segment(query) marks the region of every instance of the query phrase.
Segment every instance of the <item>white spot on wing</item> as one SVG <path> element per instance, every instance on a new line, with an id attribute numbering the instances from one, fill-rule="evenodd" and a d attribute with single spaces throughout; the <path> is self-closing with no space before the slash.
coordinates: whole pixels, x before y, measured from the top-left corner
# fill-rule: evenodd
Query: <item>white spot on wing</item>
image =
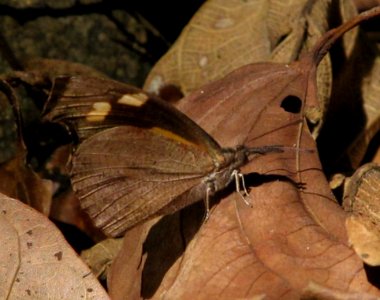
<path id="1" fill-rule="evenodd" d="M 121 97 L 117 102 L 120 104 L 123 104 L 138 107 L 142 105 L 148 100 L 148 96 L 146 94 L 142 93 L 138 93 L 134 94 L 126 94 Z"/>
<path id="2" fill-rule="evenodd" d="M 111 105 L 107 102 L 97 102 L 93 104 L 92 109 L 87 115 L 86 118 L 87 121 L 92 122 L 98 122 L 103 121 L 111 109 Z"/>

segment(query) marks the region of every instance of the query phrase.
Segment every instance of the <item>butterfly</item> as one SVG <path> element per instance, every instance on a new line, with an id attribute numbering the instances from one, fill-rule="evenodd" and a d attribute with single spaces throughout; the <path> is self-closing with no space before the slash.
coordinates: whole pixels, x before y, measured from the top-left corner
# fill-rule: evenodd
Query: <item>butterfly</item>
<path id="1" fill-rule="evenodd" d="M 188 205 L 204 199 L 206 207 L 206 217 L 209 211 L 209 198 L 217 192 L 223 189 L 233 180 L 239 185 L 239 167 L 247 163 L 251 156 L 274 152 L 282 152 L 281 146 L 267 146 L 250 148 L 240 145 L 233 148 L 223 148 L 205 131 L 193 121 L 170 104 L 139 89 L 113 80 L 91 77 L 56 77 L 45 111 L 45 119 L 54 122 L 63 123 L 76 138 L 79 145 L 73 152 L 70 175 L 72 186 L 80 201 L 81 206 L 89 215 L 97 227 L 101 228 L 108 236 L 118 236 L 134 226 L 156 216 L 169 214 L 177 211 Z"/>

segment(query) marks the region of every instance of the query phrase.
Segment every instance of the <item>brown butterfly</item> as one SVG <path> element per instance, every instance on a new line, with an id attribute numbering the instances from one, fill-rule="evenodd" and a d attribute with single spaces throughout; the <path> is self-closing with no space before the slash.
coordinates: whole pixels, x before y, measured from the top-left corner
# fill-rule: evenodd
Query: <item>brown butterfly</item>
<path id="1" fill-rule="evenodd" d="M 209 197 L 223 189 L 235 178 L 238 184 L 239 167 L 246 163 L 250 155 L 257 155 L 272 152 L 282 152 L 282 146 L 269 146 L 250 148 L 240 145 L 234 148 L 222 148 L 217 142 L 192 120 L 169 104 L 138 89 L 112 80 L 89 77 L 61 77 L 56 79 L 47 107 L 46 120 L 64 123 L 78 139 L 80 143 L 73 153 L 71 172 L 71 180 L 74 191 L 79 198 L 82 207 L 90 216 L 98 227 L 108 235 L 117 236 L 134 226 L 155 216 L 172 213 L 190 204 L 205 199 L 207 215 L 209 210 Z"/>

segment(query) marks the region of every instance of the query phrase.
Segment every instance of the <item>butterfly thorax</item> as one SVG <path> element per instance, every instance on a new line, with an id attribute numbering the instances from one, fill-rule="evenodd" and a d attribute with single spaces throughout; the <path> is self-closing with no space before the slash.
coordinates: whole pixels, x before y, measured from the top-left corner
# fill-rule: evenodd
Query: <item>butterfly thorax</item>
<path id="1" fill-rule="evenodd" d="M 224 159 L 223 163 L 216 166 L 215 170 L 209 174 L 204 180 L 205 185 L 206 184 L 210 194 L 212 195 L 221 190 L 225 188 L 233 179 L 232 175 L 235 170 L 239 170 L 239 168 L 247 162 L 248 158 L 247 154 L 246 147 L 242 146 L 238 146 L 234 148 L 223 148 L 222 151 Z"/>

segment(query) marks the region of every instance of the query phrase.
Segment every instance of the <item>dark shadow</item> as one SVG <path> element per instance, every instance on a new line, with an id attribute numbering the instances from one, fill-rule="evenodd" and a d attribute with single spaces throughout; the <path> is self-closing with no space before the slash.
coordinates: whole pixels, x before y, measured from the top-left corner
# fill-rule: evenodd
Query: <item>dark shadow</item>
<path id="1" fill-rule="evenodd" d="M 67 241 L 79 255 L 83 249 L 84 250 L 88 249 L 93 246 L 94 246 L 94 241 L 87 235 L 82 231 L 75 226 L 62 222 L 56 220 L 52 220 L 57 227 L 62 233 Z"/>
<path id="2" fill-rule="evenodd" d="M 346 150 L 362 131 L 366 123 L 366 116 L 363 106 L 362 89 L 363 79 L 368 75 L 372 68 L 377 54 L 376 50 L 363 40 L 363 34 L 359 34 L 355 43 L 355 47 L 348 58 L 345 54 L 344 47 L 342 43 L 342 39 L 338 39 L 330 51 L 333 64 L 333 82 L 331 98 L 327 112 L 325 121 L 317 141 L 320 158 L 325 172 L 328 177 L 332 174 L 339 172 L 350 172 L 352 168 L 349 158 L 346 153 Z"/>
<path id="3" fill-rule="evenodd" d="M 368 281 L 373 285 L 378 288 L 380 288 L 380 266 L 373 267 L 366 264 L 364 264 L 364 269 L 366 273 Z"/>
<path id="4" fill-rule="evenodd" d="M 142 275 L 142 280 L 141 295 L 144 299 L 152 297 L 160 285 L 164 277 L 167 272 L 184 252 L 187 246 L 202 225 L 205 211 L 203 201 L 198 202 L 189 206 L 178 212 L 164 217 L 152 227 L 146 239 L 143 247 L 145 255 L 147 255 Z"/>
<path id="5" fill-rule="evenodd" d="M 265 175 L 257 173 L 251 173 L 247 175 L 244 175 L 244 179 L 247 186 L 248 187 L 256 187 L 262 185 L 262 184 L 275 181 L 286 182 L 291 184 L 298 189 L 303 189 L 305 185 L 305 183 L 299 183 L 288 177 L 283 175 L 269 174 L 271 175 Z"/>

